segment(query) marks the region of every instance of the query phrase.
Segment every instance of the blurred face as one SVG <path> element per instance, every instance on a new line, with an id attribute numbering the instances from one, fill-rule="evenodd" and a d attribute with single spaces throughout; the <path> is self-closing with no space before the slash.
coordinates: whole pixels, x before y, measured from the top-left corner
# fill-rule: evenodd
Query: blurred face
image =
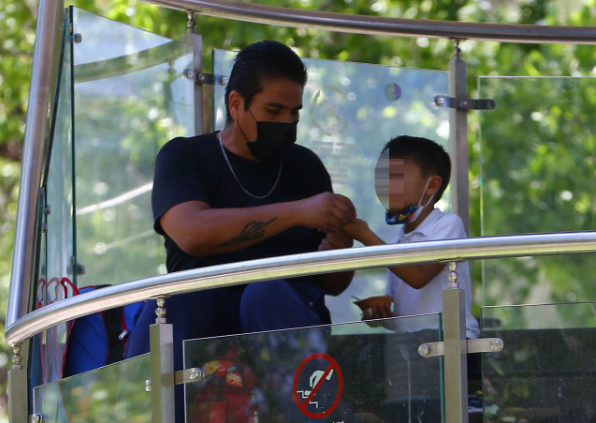
<path id="1" fill-rule="evenodd" d="M 290 123 L 299 121 L 299 112 L 302 107 L 303 87 L 298 83 L 285 79 L 275 79 L 263 81 L 263 91 L 253 97 L 249 106 L 249 111 L 245 107 L 245 101 L 239 93 L 234 90 L 230 95 L 229 101 L 230 107 L 230 113 L 233 119 L 241 128 L 249 142 L 253 141 L 257 139 L 257 121 L 266 122 L 275 122 Z"/>
<path id="2" fill-rule="evenodd" d="M 389 211 L 399 213 L 404 211 L 410 206 L 418 204 L 422 197 L 422 204 L 425 204 L 432 195 L 438 190 L 435 178 L 439 178 L 438 187 L 440 187 L 440 177 L 436 176 L 426 177 L 423 176 L 419 167 L 411 159 L 397 157 L 389 158 L 389 151 L 384 151 L 379 159 L 375 171 L 375 186 L 378 198 L 381 202 Z"/>

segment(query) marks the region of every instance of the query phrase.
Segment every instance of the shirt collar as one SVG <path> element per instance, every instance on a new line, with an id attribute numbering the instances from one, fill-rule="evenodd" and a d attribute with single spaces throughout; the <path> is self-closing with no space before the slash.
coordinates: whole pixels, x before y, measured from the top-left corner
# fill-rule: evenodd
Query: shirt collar
<path id="1" fill-rule="evenodd" d="M 411 232 L 406 234 L 405 232 L 405 225 L 401 227 L 398 237 L 399 241 L 403 241 L 408 239 L 417 234 L 427 237 L 431 234 L 433 229 L 436 222 L 444 214 L 439 208 L 434 208 L 419 226 Z"/>

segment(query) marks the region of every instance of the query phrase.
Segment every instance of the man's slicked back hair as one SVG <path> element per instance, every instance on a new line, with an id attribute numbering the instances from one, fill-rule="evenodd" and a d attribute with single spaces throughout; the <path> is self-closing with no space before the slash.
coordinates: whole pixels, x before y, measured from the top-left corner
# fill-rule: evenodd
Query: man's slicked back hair
<path id="1" fill-rule="evenodd" d="M 389 150 L 389 158 L 398 158 L 409 159 L 420 168 L 422 176 L 428 176 L 435 174 L 442 178 L 442 184 L 438 191 L 434 201 L 440 200 L 445 190 L 449 184 L 451 172 L 451 161 L 449 156 L 442 146 L 433 141 L 426 138 L 407 136 L 398 136 L 387 143 L 382 152 Z"/>
<path id="2" fill-rule="evenodd" d="M 245 101 L 245 110 L 248 110 L 253 97 L 264 90 L 263 84 L 264 80 L 287 79 L 297 83 L 304 87 L 307 81 L 307 71 L 301 59 L 287 46 L 279 42 L 266 40 L 254 43 L 242 49 L 237 55 L 225 92 L 225 98 L 227 121 L 232 121 L 228 103 L 230 92 L 238 91 Z"/>

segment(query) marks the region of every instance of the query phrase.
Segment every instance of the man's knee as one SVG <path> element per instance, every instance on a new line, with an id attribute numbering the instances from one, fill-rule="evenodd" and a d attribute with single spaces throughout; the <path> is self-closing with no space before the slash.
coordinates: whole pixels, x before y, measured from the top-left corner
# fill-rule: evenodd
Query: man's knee
<path id="1" fill-rule="evenodd" d="M 247 286 L 242 296 L 241 303 L 241 309 L 243 312 L 258 309 L 262 310 L 264 308 L 277 307 L 296 295 L 289 283 L 283 280 L 276 280 L 274 281 L 270 281 L 257 283 Z"/>

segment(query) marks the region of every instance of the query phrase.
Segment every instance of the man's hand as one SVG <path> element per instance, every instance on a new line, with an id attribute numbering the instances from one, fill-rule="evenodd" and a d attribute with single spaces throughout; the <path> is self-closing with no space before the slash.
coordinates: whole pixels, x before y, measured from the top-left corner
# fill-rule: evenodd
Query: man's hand
<path id="1" fill-rule="evenodd" d="M 353 245 L 353 240 L 346 232 L 342 231 L 337 231 L 328 233 L 319 246 L 317 251 L 323 251 L 339 249 L 347 248 L 351 248 Z"/>
<path id="2" fill-rule="evenodd" d="M 323 288 L 326 294 L 336 296 L 342 293 L 350 284 L 354 274 L 353 270 L 344 272 L 334 273 L 319 275 Z M 325 251 L 346 248 L 351 248 L 353 245 L 353 240 L 345 232 L 341 231 L 331 232 L 327 233 L 318 248 L 319 251 Z"/>
<path id="3" fill-rule="evenodd" d="M 323 232 L 332 232 L 340 230 L 341 228 L 356 217 L 356 210 L 350 199 L 342 195 L 326 192 L 301 200 L 295 202 L 295 212 L 299 219 L 299 225 L 309 228 L 318 228 Z"/>

